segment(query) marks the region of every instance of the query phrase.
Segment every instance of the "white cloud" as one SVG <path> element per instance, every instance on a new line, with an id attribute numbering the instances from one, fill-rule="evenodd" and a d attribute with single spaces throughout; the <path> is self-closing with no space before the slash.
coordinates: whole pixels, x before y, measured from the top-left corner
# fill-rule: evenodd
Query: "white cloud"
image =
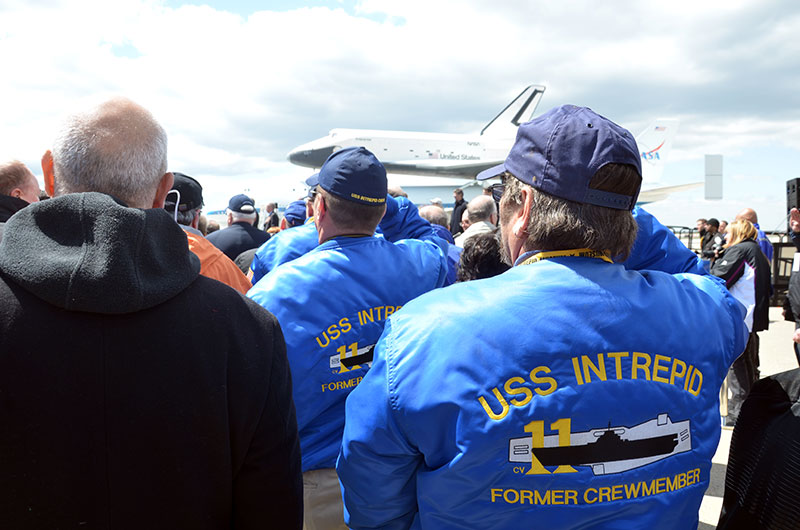
<path id="1" fill-rule="evenodd" d="M 746 158 L 754 146 L 782 145 L 800 152 L 800 99 L 795 88 L 800 81 L 800 8 L 775 1 L 653 2 L 491 2 L 484 0 L 433 2 L 418 0 L 362 0 L 353 13 L 345 8 L 306 7 L 280 12 L 264 10 L 244 16 L 202 6 L 167 7 L 157 0 L 85 1 L 5 1 L 0 1 L 0 58 L 5 74 L 0 87 L 0 158 L 20 158 L 33 165 L 48 146 L 61 117 L 101 97 L 121 93 L 148 107 L 171 135 L 171 165 L 198 177 L 218 202 L 244 188 L 256 189 L 287 184 L 289 195 L 307 171 L 286 164 L 284 154 L 297 144 L 321 136 L 334 126 L 460 132 L 478 130 L 531 81 L 548 86 L 540 110 L 566 102 L 589 105 L 636 132 L 654 117 L 681 117 L 681 130 L 672 153 L 675 160 L 702 163 L 702 155 L 711 152 Z"/>

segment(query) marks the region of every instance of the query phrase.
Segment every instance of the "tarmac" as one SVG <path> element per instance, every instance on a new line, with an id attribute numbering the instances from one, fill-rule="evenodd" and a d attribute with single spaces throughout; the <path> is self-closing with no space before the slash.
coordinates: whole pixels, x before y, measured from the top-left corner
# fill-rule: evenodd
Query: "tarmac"
<path id="1" fill-rule="evenodd" d="M 767 331 L 758 333 L 760 340 L 760 346 L 759 353 L 761 378 L 796 368 L 798 367 L 792 344 L 792 337 L 795 326 L 794 322 L 783 320 L 781 307 L 770 307 L 769 313 L 770 319 L 770 325 Z M 719 518 L 723 500 L 725 472 L 727 465 L 732 432 L 731 428 L 723 427 L 720 442 L 712 461 L 710 484 L 702 503 L 699 516 L 700 522 L 698 530 L 709 530 L 715 528 Z"/>

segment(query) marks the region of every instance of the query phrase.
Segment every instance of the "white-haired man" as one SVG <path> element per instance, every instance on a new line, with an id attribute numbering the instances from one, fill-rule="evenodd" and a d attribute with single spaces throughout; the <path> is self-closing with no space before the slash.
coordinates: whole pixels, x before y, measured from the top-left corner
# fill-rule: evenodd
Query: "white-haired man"
<path id="1" fill-rule="evenodd" d="M 167 139 L 164 130 L 145 109 L 126 99 L 113 99 L 69 119 L 43 162 L 46 189 L 54 198 L 23 209 L 7 223 L 0 251 L 0 414 L 3 467 L 0 502 L 3 524 L 7 528 L 105 527 L 134 528 L 230 528 L 301 527 L 300 459 L 289 373 L 282 334 L 273 316 L 225 285 L 199 275 L 200 263 L 188 248 L 185 234 L 162 207 L 174 177 L 167 170 Z"/>
<path id="2" fill-rule="evenodd" d="M 497 222 L 497 212 L 495 202 L 491 196 L 484 195 L 480 195 L 469 201 L 465 210 L 469 223 L 467 227 L 462 234 L 455 238 L 455 244 L 463 248 L 468 240 L 472 237 L 479 234 L 491 232 L 495 229 Z"/>
<path id="3" fill-rule="evenodd" d="M 207 239 L 224 253 L 233 261 L 243 252 L 259 247 L 270 238 L 270 235 L 254 226 L 257 220 L 257 214 L 254 200 L 245 194 L 238 194 L 230 198 L 227 210 L 227 228 L 220 230 L 208 235 Z"/>

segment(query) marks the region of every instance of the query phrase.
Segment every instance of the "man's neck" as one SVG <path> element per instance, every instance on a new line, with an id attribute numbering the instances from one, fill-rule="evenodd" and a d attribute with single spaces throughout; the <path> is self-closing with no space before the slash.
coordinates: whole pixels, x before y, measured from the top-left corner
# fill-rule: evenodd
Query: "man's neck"
<path id="1" fill-rule="evenodd" d="M 329 226 L 327 227 L 319 227 L 319 238 L 320 244 L 338 237 L 369 237 L 374 235 L 374 229 L 370 232 L 363 230 L 349 230 L 343 229 L 333 226 Z"/>

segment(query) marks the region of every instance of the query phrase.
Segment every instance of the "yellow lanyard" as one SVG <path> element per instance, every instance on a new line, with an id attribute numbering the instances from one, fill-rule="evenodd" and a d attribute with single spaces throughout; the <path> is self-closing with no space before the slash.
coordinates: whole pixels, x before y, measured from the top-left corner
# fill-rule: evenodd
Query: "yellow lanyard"
<path id="1" fill-rule="evenodd" d="M 526 259 L 518 265 L 525 265 L 535 263 L 547 259 L 558 257 L 583 257 L 601 259 L 609 263 L 613 263 L 609 256 L 608 252 L 597 251 L 586 248 L 576 249 L 557 251 L 540 252 Z"/>

